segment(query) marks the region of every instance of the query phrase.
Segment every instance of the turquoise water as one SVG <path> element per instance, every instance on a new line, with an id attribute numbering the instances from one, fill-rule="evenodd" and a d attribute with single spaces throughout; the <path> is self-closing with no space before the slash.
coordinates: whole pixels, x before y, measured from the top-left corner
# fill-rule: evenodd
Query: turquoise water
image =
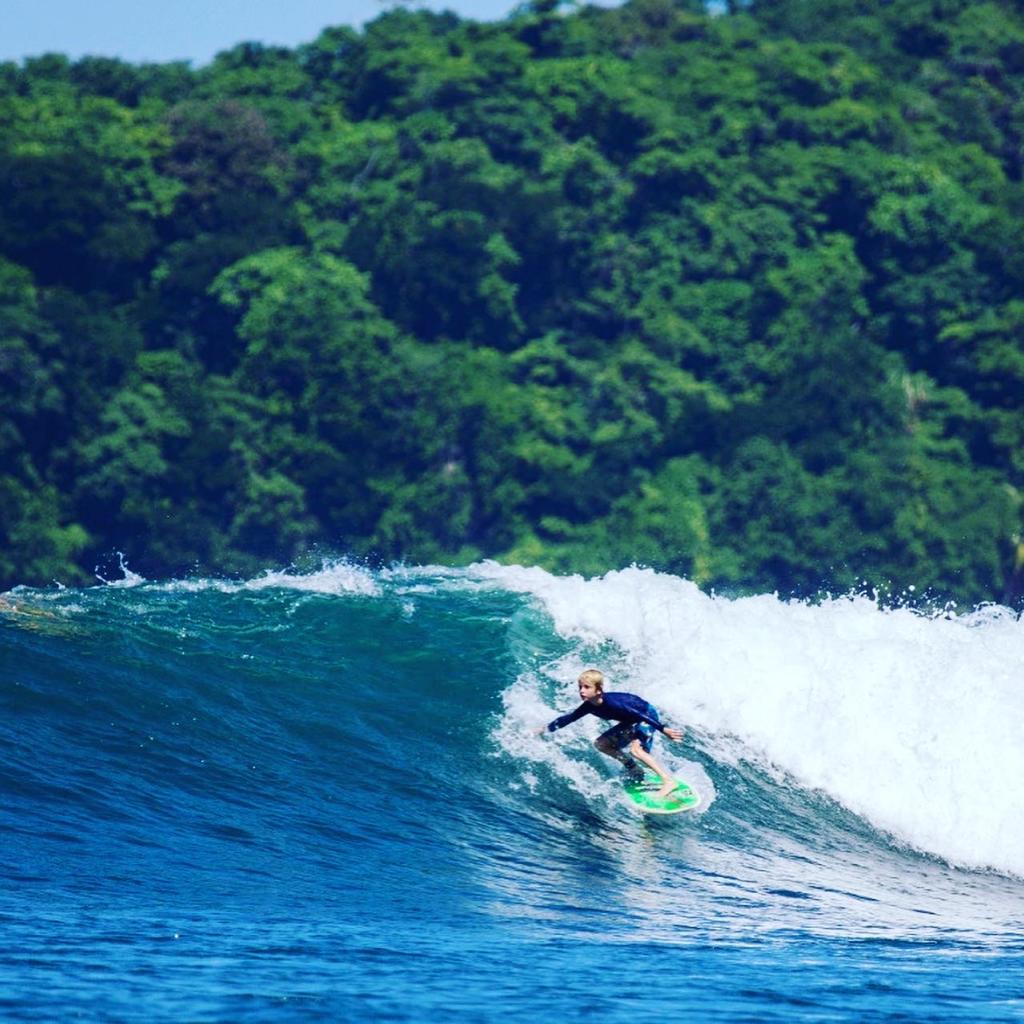
<path id="1" fill-rule="evenodd" d="M 1024 646 L 1019 618 L 998 608 L 959 617 L 883 610 L 859 598 L 806 607 L 766 597 L 735 601 L 705 596 L 684 581 L 634 569 L 591 582 L 487 565 L 462 570 L 410 569 L 374 573 L 338 564 L 307 575 L 277 574 L 246 582 L 127 580 L 83 590 L 13 591 L 0 607 L 0 1017 L 10 1020 L 530 1020 L 884 1021 L 1024 1020 L 1024 860 L 1020 714 L 1024 707 Z M 573 678 L 590 663 L 607 669 L 616 687 L 642 693 L 688 732 L 684 742 L 658 751 L 702 793 L 699 813 L 646 819 L 624 802 L 611 766 L 590 745 L 600 723 L 586 721 L 545 739 L 534 728 L 575 705 Z"/>

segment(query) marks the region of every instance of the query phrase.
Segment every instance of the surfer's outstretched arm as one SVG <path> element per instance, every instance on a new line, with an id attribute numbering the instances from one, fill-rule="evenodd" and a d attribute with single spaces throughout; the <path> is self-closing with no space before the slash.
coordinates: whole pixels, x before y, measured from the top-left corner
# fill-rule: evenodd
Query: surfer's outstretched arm
<path id="1" fill-rule="evenodd" d="M 585 701 L 572 712 L 565 715 L 560 716 L 538 730 L 539 733 L 553 732 L 565 727 L 591 712 L 591 706 Z"/>

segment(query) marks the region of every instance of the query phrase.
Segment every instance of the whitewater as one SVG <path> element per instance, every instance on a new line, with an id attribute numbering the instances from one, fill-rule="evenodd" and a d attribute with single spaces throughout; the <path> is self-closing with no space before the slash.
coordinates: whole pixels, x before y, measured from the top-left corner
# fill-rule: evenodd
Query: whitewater
<path id="1" fill-rule="evenodd" d="M 893 607 L 861 594 L 808 602 L 708 594 L 687 580 L 637 567 L 590 579 L 510 566 L 368 568 L 338 562 L 244 579 L 146 580 L 133 573 L 89 588 L 18 588 L 0 597 L 0 1007 L 4 1019 L 164 1020 L 527 1020 L 590 1017 L 622 1022 L 648 1012 L 699 1020 L 1015 1020 L 1024 1018 L 1024 620 L 1009 608 Z M 702 794 L 700 811 L 663 820 L 643 817 L 624 801 L 614 765 L 591 745 L 604 724 L 587 718 L 552 736 L 537 729 L 578 704 L 574 679 L 586 667 L 601 667 L 613 688 L 641 694 L 686 733 L 682 744 L 659 739 L 657 753 Z"/>

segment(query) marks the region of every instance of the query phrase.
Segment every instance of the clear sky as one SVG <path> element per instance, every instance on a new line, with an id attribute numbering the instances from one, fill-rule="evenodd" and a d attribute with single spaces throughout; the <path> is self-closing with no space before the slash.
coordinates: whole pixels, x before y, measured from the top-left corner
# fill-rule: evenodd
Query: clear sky
<path id="1" fill-rule="evenodd" d="M 379 0 L 0 0 L 0 61 L 15 60 L 48 52 L 59 52 L 76 59 L 86 54 L 116 57 L 134 63 L 191 60 L 195 66 L 208 62 L 216 53 L 246 40 L 292 47 L 315 39 L 325 26 L 343 24 L 358 26 L 378 15 L 390 5 Z M 453 10 L 463 17 L 490 20 L 502 19 L 517 5 L 517 0 L 429 0 L 411 5 Z"/>

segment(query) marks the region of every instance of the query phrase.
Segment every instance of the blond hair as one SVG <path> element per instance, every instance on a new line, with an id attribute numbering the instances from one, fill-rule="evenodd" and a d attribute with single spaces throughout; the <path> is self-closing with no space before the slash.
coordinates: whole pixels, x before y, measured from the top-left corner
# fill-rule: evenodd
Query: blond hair
<path id="1" fill-rule="evenodd" d="M 593 685 L 599 692 L 603 692 L 604 680 L 604 676 L 601 671 L 594 669 L 586 669 L 578 678 L 578 683 L 588 683 Z"/>

